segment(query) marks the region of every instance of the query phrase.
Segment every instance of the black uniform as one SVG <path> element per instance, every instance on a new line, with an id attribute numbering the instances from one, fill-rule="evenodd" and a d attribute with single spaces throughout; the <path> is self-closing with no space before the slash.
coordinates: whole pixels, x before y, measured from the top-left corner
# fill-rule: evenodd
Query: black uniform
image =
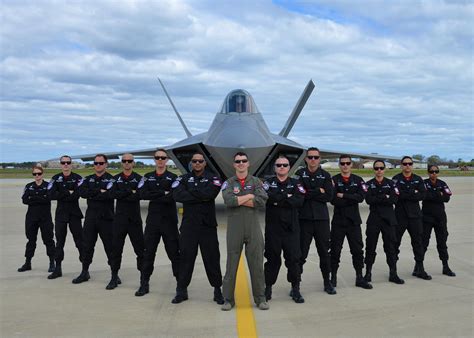
<path id="1" fill-rule="evenodd" d="M 111 196 L 117 200 L 115 210 L 113 232 L 113 252 L 111 264 L 112 273 L 117 273 L 121 266 L 122 256 L 125 239 L 128 234 L 136 256 L 137 264 L 137 268 L 140 272 L 142 264 L 144 251 L 144 243 L 142 223 L 140 207 L 140 195 L 138 192 L 138 185 L 142 178 L 142 176 L 133 171 L 128 177 L 122 173 L 118 174 L 113 177 L 114 182 L 111 191 Z"/>
<path id="2" fill-rule="evenodd" d="M 53 224 L 51 214 L 51 205 L 50 198 L 47 192 L 48 182 L 43 181 L 41 185 L 37 185 L 36 182 L 32 182 L 26 185 L 22 197 L 23 204 L 28 205 L 25 222 L 25 231 L 28 241 L 26 245 L 25 256 L 27 260 L 31 260 L 35 253 L 38 229 L 41 229 L 41 236 L 47 251 L 47 255 L 50 259 L 54 259 L 55 249 L 55 245 L 53 237 Z"/>
<path id="3" fill-rule="evenodd" d="M 292 284 L 299 283 L 301 279 L 301 270 L 300 261 L 301 257 L 300 238 L 300 230 L 298 216 L 298 208 L 302 207 L 304 200 L 304 196 L 305 190 L 295 178 L 288 178 L 282 182 L 275 176 L 265 181 L 263 186 L 268 195 L 268 199 L 266 203 L 265 222 L 265 248 L 264 255 L 267 260 L 264 265 L 265 281 L 266 287 L 274 285 L 276 281 L 281 265 L 281 252 L 283 251 L 286 266 L 288 270 L 287 279 Z"/>
<path id="4" fill-rule="evenodd" d="M 113 228 L 114 206 L 114 201 L 110 191 L 113 185 L 113 178 L 111 174 L 106 172 L 100 177 L 93 174 L 85 177 L 79 188 L 80 197 L 87 199 L 87 206 L 83 230 L 83 270 L 87 270 L 92 261 L 94 252 L 95 244 L 99 235 L 103 243 L 104 249 L 108 259 L 108 264 L 111 264 L 113 246 L 112 245 Z M 106 190 L 105 192 L 101 192 L 101 189 Z"/>
<path id="5" fill-rule="evenodd" d="M 79 185 L 82 181 L 82 177 L 75 173 L 70 173 L 69 177 L 61 173 L 53 176 L 48 186 L 49 194 L 52 200 L 57 200 L 57 205 L 55 215 L 55 225 L 56 247 L 55 260 L 59 263 L 63 261 L 64 257 L 64 248 L 67 232 L 68 225 L 77 249 L 79 253 L 79 259 L 82 263 L 82 227 L 81 220 L 83 216 L 82 212 L 79 206 Z"/>
<path id="6" fill-rule="evenodd" d="M 426 189 L 423 180 L 420 176 L 413 174 L 407 178 L 401 172 L 392 178 L 400 193 L 399 198 L 396 204 L 395 211 L 398 225 L 397 228 L 397 243 L 396 247 L 397 259 L 400 251 L 400 247 L 404 232 L 408 229 L 411 239 L 411 244 L 413 249 L 414 257 L 416 262 L 423 262 L 424 258 L 424 252 L 422 242 L 423 225 L 422 222 L 422 215 L 419 203 L 426 196 Z"/>
<path id="7" fill-rule="evenodd" d="M 171 193 L 171 186 L 178 176 L 166 170 L 163 174 L 159 175 L 155 171 L 145 174 L 139 185 L 140 197 L 144 200 L 150 200 L 144 236 L 145 248 L 142 272 L 142 279 L 148 280 L 153 272 L 156 252 L 161 238 L 163 238 L 166 252 L 171 262 L 173 274 L 177 279 L 179 267 L 179 235 L 177 225 L 178 221 L 176 204 Z"/>
<path id="8" fill-rule="evenodd" d="M 353 265 L 358 275 L 362 270 L 364 265 L 363 258 L 363 244 L 360 224 L 362 223 L 359 210 L 359 204 L 363 201 L 367 191 L 367 187 L 363 179 L 357 175 L 351 174 L 346 181 L 340 173 L 332 177 L 335 187 L 333 200 L 331 202 L 334 206 L 334 213 L 332 221 L 331 238 L 331 268 L 333 273 L 338 270 L 344 239 L 347 236 L 348 241 L 352 258 Z M 336 196 L 337 193 L 343 193 L 342 199 Z"/>
<path id="9" fill-rule="evenodd" d="M 370 210 L 367 221 L 366 236 L 366 250 L 365 263 L 368 269 L 374 264 L 376 256 L 376 248 L 380 232 L 382 232 L 383 246 L 386 257 L 386 261 L 392 272 L 396 266 L 396 254 L 395 250 L 396 242 L 396 226 L 397 222 L 394 210 L 394 205 L 398 199 L 399 192 L 394 183 L 390 179 L 384 178 L 380 183 L 374 178 L 367 182 L 368 191 L 365 198 Z"/>
<path id="10" fill-rule="evenodd" d="M 220 265 L 220 257 L 219 244 L 217 234 L 217 226 L 215 206 L 215 199 L 220 192 L 221 180 L 209 172 L 205 172 L 200 176 L 196 176 L 194 172 L 179 176 L 173 184 L 173 196 L 175 201 L 183 203 L 183 216 L 180 228 L 179 246 L 180 248 L 180 258 L 177 291 L 185 290 L 190 283 L 199 245 L 207 276 L 211 285 L 216 288 L 222 286 L 222 277 Z"/>
<path id="11" fill-rule="evenodd" d="M 330 174 L 320 167 L 312 174 L 307 168 L 303 168 L 295 172 L 300 183 L 306 191 L 303 207 L 299 209 L 299 219 L 301 231 L 300 235 L 301 249 L 301 272 L 303 272 L 303 267 L 309 252 L 312 239 L 314 238 L 316 247 L 320 261 L 320 269 L 325 281 L 329 281 L 330 265 L 330 258 L 329 254 L 330 242 L 330 234 L 329 215 L 327 203 L 332 200 L 333 192 L 333 187 Z M 324 189 L 324 193 L 320 192 L 320 188 Z"/>
<path id="12" fill-rule="evenodd" d="M 429 178 L 424 181 L 427 191 L 425 198 L 422 203 L 423 225 L 423 245 L 424 253 L 427 250 L 433 228 L 436 236 L 437 248 L 440 260 L 444 261 L 448 261 L 449 257 L 446 244 L 448 235 L 447 224 L 447 218 L 445 210 L 445 203 L 449 202 L 452 192 L 444 181 L 437 179 L 434 185 Z"/>

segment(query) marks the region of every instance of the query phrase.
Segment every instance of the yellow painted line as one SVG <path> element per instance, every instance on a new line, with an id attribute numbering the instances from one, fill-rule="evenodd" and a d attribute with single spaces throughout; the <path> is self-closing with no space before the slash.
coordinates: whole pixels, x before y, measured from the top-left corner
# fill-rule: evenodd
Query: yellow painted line
<path id="1" fill-rule="evenodd" d="M 253 309 L 253 296 L 251 296 L 246 269 L 246 265 L 243 258 L 245 254 L 242 254 L 240 258 L 238 271 L 237 272 L 237 276 L 235 294 L 237 324 L 238 338 L 248 337 L 258 337 Z"/>

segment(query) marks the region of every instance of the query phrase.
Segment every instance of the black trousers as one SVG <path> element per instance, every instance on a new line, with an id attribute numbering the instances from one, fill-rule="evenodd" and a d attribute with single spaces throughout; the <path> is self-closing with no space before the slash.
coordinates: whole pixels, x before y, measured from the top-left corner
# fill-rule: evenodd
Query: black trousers
<path id="1" fill-rule="evenodd" d="M 331 232 L 331 249 L 330 253 L 331 263 L 331 268 L 333 271 L 337 270 L 339 266 L 341 253 L 345 236 L 347 237 L 352 257 L 353 268 L 358 272 L 362 270 L 364 265 L 363 246 L 361 228 L 359 224 L 354 224 L 344 225 L 333 222 Z"/>
<path id="2" fill-rule="evenodd" d="M 281 265 L 281 256 L 282 250 L 287 270 L 287 280 L 291 283 L 299 283 L 301 280 L 301 268 L 300 261 L 301 257 L 300 236 L 300 229 L 298 228 L 290 232 L 280 230 L 276 231 L 267 227 L 265 230 L 265 247 L 264 256 L 266 259 L 264 266 L 265 282 L 266 286 L 270 286 L 274 285 L 277 279 Z"/>
<path id="3" fill-rule="evenodd" d="M 303 273 L 303 265 L 305 264 L 310 248 L 311 243 L 314 237 L 316 247 L 319 257 L 319 264 L 324 279 L 329 278 L 330 268 L 330 257 L 329 253 L 330 245 L 330 229 L 329 220 L 306 220 L 300 219 L 300 233 L 301 255 L 300 263 L 301 267 L 301 273 Z"/>
<path id="4" fill-rule="evenodd" d="M 86 216 L 83 229 L 83 266 L 87 269 L 92 262 L 95 246 L 98 236 L 101 238 L 108 261 L 109 266 L 111 264 L 113 245 L 113 220 L 94 216 Z"/>
<path id="5" fill-rule="evenodd" d="M 201 254 L 209 283 L 214 287 L 221 287 L 222 283 L 222 275 L 220 265 L 220 253 L 216 227 L 200 226 L 193 227 L 189 226 L 184 228 L 180 228 L 181 233 L 179 238 L 180 258 L 177 288 L 180 290 L 186 289 L 191 281 L 198 250 L 200 248 Z"/>
<path id="6" fill-rule="evenodd" d="M 70 216 L 69 221 L 60 220 L 56 219 L 55 222 L 56 249 L 55 256 L 55 260 L 58 262 L 62 262 L 64 258 L 64 249 L 66 238 L 68 225 L 69 223 L 69 229 L 73 237 L 74 242 L 77 249 L 79 253 L 79 259 L 82 263 L 83 231 L 80 217 Z"/>
<path id="7" fill-rule="evenodd" d="M 142 270 L 142 275 L 145 280 L 148 280 L 154 271 L 154 263 L 157 249 L 161 239 L 163 239 L 164 244 L 167 255 L 171 263 L 173 275 L 178 280 L 180 256 L 179 247 L 179 235 L 177 225 L 166 221 L 165 220 L 148 221 L 145 228 L 144 239 L 145 247 Z"/>
<path id="8" fill-rule="evenodd" d="M 430 240 L 432 230 L 434 229 L 435 234 L 436 238 L 437 248 L 440 260 L 445 261 L 449 259 L 447 244 L 448 233 L 447 226 L 447 222 L 439 222 L 435 223 L 429 222 L 423 222 L 423 234 L 422 239 L 424 252 L 426 253 Z"/>
<path id="9" fill-rule="evenodd" d="M 28 240 L 26 244 L 25 255 L 26 259 L 30 259 L 34 256 L 36 245 L 38 230 L 41 230 L 41 234 L 42 240 L 45 246 L 46 246 L 47 256 L 54 259 L 55 247 L 53 231 L 53 224 L 52 219 L 50 215 L 43 215 L 33 216 L 27 214 L 25 222 L 25 233 Z"/>
<path id="10" fill-rule="evenodd" d="M 145 250 L 142 222 L 140 218 L 133 218 L 123 215 L 117 214 L 114 220 L 113 233 L 113 250 L 111 264 L 111 268 L 112 272 L 118 272 L 121 266 L 122 257 L 126 236 L 128 235 L 136 256 L 137 268 L 140 272 L 143 264 L 144 248 Z"/>
<path id="11" fill-rule="evenodd" d="M 398 226 L 396 227 L 397 231 L 397 238 L 396 249 L 397 261 L 400 251 L 400 247 L 403 236 L 407 229 L 410 235 L 411 239 L 411 243 L 414 255 L 415 262 L 423 262 L 424 258 L 424 251 L 422 242 L 423 226 L 421 217 L 419 218 L 398 218 L 397 216 Z"/>
<path id="12" fill-rule="evenodd" d="M 379 238 L 379 234 L 382 233 L 383 246 L 386 257 L 386 262 L 390 268 L 395 268 L 397 259 L 395 247 L 397 242 L 396 231 L 396 225 L 391 225 L 386 221 L 381 218 L 375 220 L 367 223 L 366 234 L 366 247 L 365 264 L 371 266 L 374 264 L 376 257 L 376 253 L 377 243 Z"/>

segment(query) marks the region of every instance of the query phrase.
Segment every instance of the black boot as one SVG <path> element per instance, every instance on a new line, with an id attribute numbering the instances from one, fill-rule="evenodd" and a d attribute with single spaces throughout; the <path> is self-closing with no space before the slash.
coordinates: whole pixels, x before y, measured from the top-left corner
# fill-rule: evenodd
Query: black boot
<path id="1" fill-rule="evenodd" d="M 222 294 L 221 289 L 220 287 L 215 287 L 214 290 L 214 295 L 213 299 L 217 304 L 222 305 L 224 304 L 224 299 Z"/>
<path id="2" fill-rule="evenodd" d="M 398 276 L 396 268 L 390 268 L 389 279 L 390 282 L 397 284 L 404 284 L 404 280 L 402 279 Z"/>
<path id="3" fill-rule="evenodd" d="M 50 261 L 48 271 L 49 272 L 51 273 L 55 271 L 55 263 L 54 258 L 50 258 Z"/>
<path id="4" fill-rule="evenodd" d="M 90 278 L 90 275 L 88 271 L 83 269 L 80 275 L 74 279 L 72 281 L 73 284 L 79 284 L 83 282 L 87 282 Z"/>
<path id="5" fill-rule="evenodd" d="M 149 281 L 147 280 L 142 280 L 140 284 L 140 285 L 139 289 L 135 292 L 135 296 L 139 297 L 149 293 Z"/>
<path id="6" fill-rule="evenodd" d="M 31 264 L 31 258 L 26 258 L 25 262 L 21 267 L 17 269 L 18 272 L 22 272 L 31 270 L 32 269 Z"/>
<path id="7" fill-rule="evenodd" d="M 450 269 L 450 268 L 446 259 L 444 262 L 443 260 L 443 268 L 442 273 L 445 275 L 453 277 L 457 275 Z"/>
<path id="8" fill-rule="evenodd" d="M 357 270 L 356 277 L 355 286 L 358 287 L 360 287 L 366 289 L 371 289 L 373 288 L 371 284 L 362 277 L 362 270 L 358 271 Z"/>
<path id="9" fill-rule="evenodd" d="M 62 277 L 62 273 L 61 262 L 56 262 L 55 270 L 46 278 L 51 279 L 55 279 L 59 277 Z"/>
<path id="10" fill-rule="evenodd" d="M 171 303 L 176 304 L 178 304 L 184 301 L 188 300 L 188 296 L 187 289 L 178 289 L 177 287 L 175 296 L 172 300 Z"/>
<path id="11" fill-rule="evenodd" d="M 292 298 L 295 302 L 296 303 L 304 303 L 304 299 L 301 294 L 300 291 L 300 284 L 298 283 L 292 283 L 292 288 L 290 292 L 291 299 Z"/>
<path id="12" fill-rule="evenodd" d="M 366 267 L 366 272 L 364 278 L 367 282 L 371 282 L 372 272 L 372 265 L 367 264 Z"/>
<path id="13" fill-rule="evenodd" d="M 337 287 L 337 272 L 338 268 L 333 268 L 331 272 L 331 283 L 333 287 Z"/>
<path id="14" fill-rule="evenodd" d="M 107 290 L 111 290 L 115 289 L 118 285 L 119 284 L 118 281 L 119 280 L 118 276 L 118 272 L 112 272 L 111 279 L 107 286 L 106 287 Z"/>
<path id="15" fill-rule="evenodd" d="M 268 301 L 272 299 L 272 286 L 266 286 L 265 289 L 264 293 L 265 295 L 266 300 Z"/>
<path id="16" fill-rule="evenodd" d="M 425 280 L 430 280 L 433 278 L 429 275 L 428 275 L 424 269 L 423 262 L 416 262 L 414 270 L 412 274 L 412 275 Z"/>
<path id="17" fill-rule="evenodd" d="M 324 280 L 324 290 L 327 294 L 332 295 L 338 294 L 337 293 L 330 280 L 328 278 Z"/>

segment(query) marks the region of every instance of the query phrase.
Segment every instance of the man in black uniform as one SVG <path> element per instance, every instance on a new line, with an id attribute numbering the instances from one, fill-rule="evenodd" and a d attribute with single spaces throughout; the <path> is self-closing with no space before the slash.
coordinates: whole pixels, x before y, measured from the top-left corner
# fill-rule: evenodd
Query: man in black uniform
<path id="1" fill-rule="evenodd" d="M 140 196 L 138 192 L 138 185 L 142 178 L 142 176 L 133 171 L 134 161 L 133 154 L 127 153 L 122 155 L 121 159 L 123 171 L 112 178 L 114 182 L 111 191 L 111 196 L 117 200 L 114 219 L 113 234 L 113 251 L 111 263 L 111 279 L 105 289 L 110 290 L 115 289 L 119 283 L 118 271 L 120 270 L 125 239 L 128 234 L 130 240 L 137 258 L 137 269 L 141 272 L 144 250 L 144 243 L 142 223 L 140 207 Z"/>
<path id="2" fill-rule="evenodd" d="M 329 214 L 327 205 L 332 199 L 334 189 L 332 183 L 330 174 L 320 167 L 320 163 L 321 159 L 319 149 L 315 147 L 312 147 L 307 150 L 305 160 L 307 165 L 306 168 L 299 169 L 295 174 L 299 181 L 306 191 L 303 207 L 299 211 L 299 219 L 301 231 L 300 235 L 301 247 L 301 273 L 303 273 L 303 267 L 309 252 L 313 237 L 320 260 L 320 268 L 324 282 L 324 291 L 331 295 L 336 294 L 336 290 L 331 283 L 330 278 L 330 258 L 329 254 L 330 242 L 330 233 Z"/>
<path id="3" fill-rule="evenodd" d="M 428 168 L 429 178 L 424 180 L 425 185 L 427 189 L 427 193 L 425 198 L 422 203 L 423 223 L 423 244 L 424 252 L 426 253 L 433 228 L 436 236 L 437 248 L 440 260 L 442 261 L 443 267 L 442 273 L 449 276 L 453 277 L 457 275 L 450 269 L 448 262 L 449 257 L 446 243 L 448 235 L 447 224 L 447 218 L 445 210 L 445 203 L 449 202 L 452 193 L 447 184 L 443 181 L 438 179 L 439 167 L 435 165 L 429 165 Z"/>
<path id="4" fill-rule="evenodd" d="M 334 213 L 332 222 L 331 237 L 331 283 L 335 288 L 337 285 L 337 272 L 344 240 L 346 236 L 348 241 L 352 258 L 353 266 L 356 272 L 356 279 L 355 286 L 367 289 L 372 289 L 372 285 L 365 280 L 362 275 L 362 270 L 364 266 L 363 247 L 361 228 L 362 221 L 360 216 L 359 205 L 364 199 L 367 189 L 364 180 L 360 177 L 351 173 L 352 163 L 350 155 L 341 155 L 339 158 L 339 165 L 341 173 L 334 176 L 333 180 L 335 187 L 335 194 L 331 203 L 334 205 Z"/>
<path id="5" fill-rule="evenodd" d="M 56 245 L 55 256 L 56 264 L 54 272 L 48 276 L 48 279 L 54 279 L 62 276 L 62 262 L 64 258 L 64 248 L 67 232 L 68 225 L 77 249 L 79 253 L 79 261 L 82 261 L 82 227 L 81 220 L 83 216 L 82 212 L 79 206 L 79 185 L 82 180 L 81 176 L 72 172 L 72 161 L 70 156 L 65 155 L 60 158 L 62 172 L 53 176 L 48 186 L 49 194 L 52 200 L 57 200 L 57 204 L 55 216 L 55 227 Z"/>
<path id="6" fill-rule="evenodd" d="M 397 238 L 396 251 L 398 260 L 399 248 L 406 229 L 409 232 L 415 260 L 415 267 L 412 275 L 425 280 L 431 280 L 432 278 L 424 269 L 423 263 L 424 259 L 424 251 L 422 241 L 423 228 L 422 219 L 422 214 L 419 203 L 426 196 L 426 188 L 422 178 L 412 172 L 414 162 L 410 156 L 404 156 L 401 161 L 402 168 L 402 172 L 396 175 L 392 178 L 400 193 L 398 201 L 396 204 L 395 211 L 398 225 L 397 230 Z"/>
<path id="7" fill-rule="evenodd" d="M 98 235 L 100 236 L 108 259 L 108 264 L 111 265 L 112 251 L 113 221 L 114 211 L 114 200 L 110 193 L 113 183 L 113 178 L 111 174 L 106 171 L 107 167 L 107 156 L 103 154 L 97 154 L 94 159 L 94 169 L 95 173 L 84 178 L 79 187 L 79 193 L 81 197 L 87 199 L 87 207 L 83 229 L 82 273 L 72 281 L 75 285 L 90 280 L 89 268 L 93 258 L 94 250 Z"/>
<path id="8" fill-rule="evenodd" d="M 149 292 L 149 279 L 153 272 L 156 253 L 161 237 L 164 243 L 166 252 L 171 262 L 174 277 L 177 278 L 179 267 L 179 235 L 177 225 L 178 222 L 176 205 L 171 190 L 172 183 L 176 180 L 177 176 L 167 170 L 168 155 L 164 149 L 158 149 L 154 155 L 156 169 L 154 171 L 144 175 L 138 186 L 141 199 L 146 200 L 150 200 L 144 236 L 145 249 L 143 262 L 140 279 L 140 288 L 136 291 L 135 296 L 143 296 Z"/>
<path id="9" fill-rule="evenodd" d="M 386 260 L 390 270 L 389 277 L 389 281 L 398 284 L 404 284 L 404 281 L 398 277 L 397 273 L 396 262 L 397 262 L 395 249 L 396 241 L 396 218 L 393 206 L 396 202 L 398 198 L 399 192 L 392 181 L 384 177 L 385 163 L 381 160 L 376 160 L 373 165 L 375 176 L 376 177 L 367 182 L 368 190 L 366 196 L 366 201 L 369 205 L 370 211 L 367 221 L 366 236 L 366 254 L 365 259 L 366 269 L 365 280 L 371 283 L 372 271 L 372 267 L 375 261 L 377 243 L 380 232 L 382 232 L 383 246 L 386 256 Z"/>
<path id="10" fill-rule="evenodd" d="M 53 226 L 51 214 L 51 205 L 50 198 L 47 192 L 48 183 L 43 180 L 43 168 L 40 166 L 34 166 L 32 172 L 35 181 L 26 185 L 22 197 L 22 203 L 28 205 L 28 210 L 26 214 L 25 225 L 25 230 L 28 241 L 26 245 L 25 256 L 25 263 L 16 271 L 21 272 L 31 270 L 31 261 L 35 251 L 38 231 L 40 229 L 43 242 L 46 247 L 47 252 L 50 262 L 48 272 L 53 272 L 55 268 L 54 263 L 55 244 L 53 237 Z"/>
<path id="11" fill-rule="evenodd" d="M 183 203 L 183 216 L 180 231 L 179 245 L 180 249 L 180 260 L 176 296 L 172 299 L 172 304 L 177 304 L 188 299 L 187 288 L 191 280 L 198 249 L 199 246 L 209 282 L 214 288 L 214 301 L 221 305 L 225 302 L 221 293 L 222 277 L 220 265 L 220 256 L 215 209 L 215 199 L 220 192 L 221 182 L 220 178 L 204 170 L 206 165 L 203 154 L 195 153 L 192 157 L 192 172 L 178 177 L 172 186 L 175 201 Z"/>
<path id="12" fill-rule="evenodd" d="M 298 216 L 298 208 L 302 207 L 304 202 L 304 195 L 305 191 L 302 185 L 296 179 L 288 177 L 290 166 L 289 159 L 281 155 L 275 162 L 275 169 L 276 175 L 265 181 L 263 186 L 268 195 L 268 199 L 266 203 L 265 224 L 265 248 L 264 255 L 267 261 L 264 265 L 265 281 L 265 295 L 267 300 L 272 299 L 272 287 L 276 282 L 281 264 L 281 255 L 282 249 L 285 260 L 285 264 L 288 270 L 287 279 L 292 285 L 290 295 L 296 303 L 305 303 L 300 291 L 301 271 L 300 258 L 301 260 L 300 231 Z"/>

